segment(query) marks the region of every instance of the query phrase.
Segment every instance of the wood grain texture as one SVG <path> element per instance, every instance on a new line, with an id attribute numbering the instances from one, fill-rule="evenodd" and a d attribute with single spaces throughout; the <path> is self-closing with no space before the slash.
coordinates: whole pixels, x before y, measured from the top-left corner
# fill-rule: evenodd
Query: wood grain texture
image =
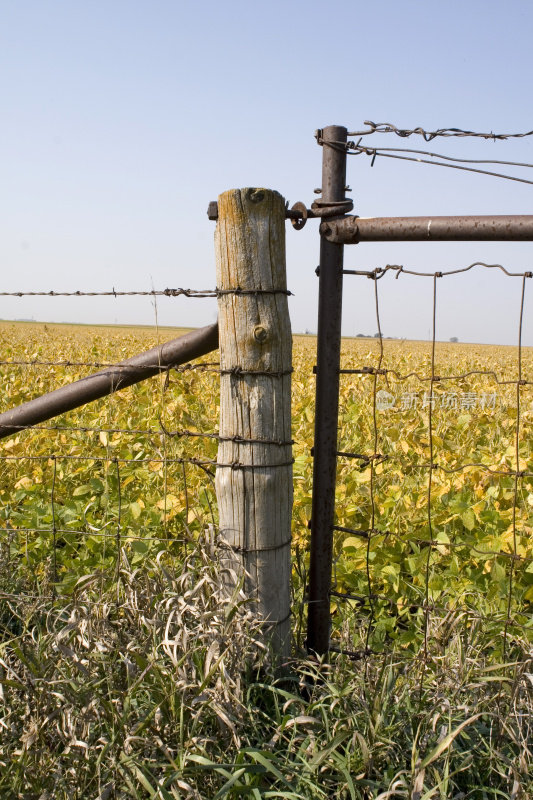
<path id="1" fill-rule="evenodd" d="M 286 290 L 285 227 L 285 202 L 277 192 L 261 189 L 242 189 L 225 192 L 218 199 L 219 216 L 215 235 L 218 289 L 231 291 L 219 296 L 219 325 L 221 377 L 220 436 L 259 440 L 252 443 L 220 440 L 216 484 L 219 512 L 221 560 L 227 569 L 225 580 L 229 588 L 241 579 L 246 594 L 253 599 L 256 613 L 265 621 L 265 638 L 279 656 L 290 654 L 290 540 L 292 505 L 291 389 L 292 341 L 287 295 L 267 290 Z M 234 294 L 235 289 L 259 291 L 255 294 Z M 243 374 L 223 374 L 238 367 Z"/>

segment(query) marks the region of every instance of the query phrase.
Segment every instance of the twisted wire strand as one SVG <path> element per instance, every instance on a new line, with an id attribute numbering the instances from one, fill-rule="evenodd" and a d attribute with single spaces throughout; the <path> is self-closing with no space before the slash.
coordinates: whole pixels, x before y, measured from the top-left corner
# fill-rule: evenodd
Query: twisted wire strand
<path id="1" fill-rule="evenodd" d="M 332 142 L 331 144 L 337 147 L 344 147 L 347 153 L 353 155 L 359 155 L 363 154 L 368 156 L 372 159 L 371 166 L 373 166 L 377 157 L 394 159 L 437 166 L 490 176 L 522 183 L 533 185 L 533 180 L 518 177 L 502 173 L 462 165 L 458 163 L 447 163 L 444 161 L 436 161 L 425 158 L 398 154 L 401 152 L 413 152 L 408 150 L 403 150 L 399 148 L 364 147 L 353 142 Z M 476 160 L 449 158 L 450 161 L 462 161 L 468 163 L 481 163 Z M 439 154 L 433 153 L 428 153 L 433 158 L 440 158 Z M 533 165 L 526 164 L 522 166 L 531 167 Z M 506 163 L 504 162 L 488 162 L 491 163 Z M 390 152 L 390 150 L 395 150 L 398 152 Z"/>
<path id="2" fill-rule="evenodd" d="M 215 459 L 203 458 L 164 458 L 158 457 L 136 458 L 115 456 L 59 454 L 55 453 L 36 456 L 22 454 L 18 455 L 0 455 L 0 461 L 45 461 L 54 463 L 61 460 L 67 460 L 88 462 L 127 463 L 162 463 L 189 464 L 204 468 L 209 465 L 219 468 L 224 468 L 254 470 L 289 466 L 294 463 L 294 459 L 276 463 L 247 464 L 236 461 L 225 463 L 219 462 Z M 278 444 L 275 440 L 273 443 Z"/>
<path id="3" fill-rule="evenodd" d="M 386 273 L 391 271 L 396 273 L 395 278 L 398 279 L 401 274 L 406 274 L 420 277 L 439 278 L 465 273 L 477 267 L 489 269 L 497 269 L 501 271 L 508 277 L 533 278 L 533 271 L 515 272 L 511 272 L 501 264 L 496 263 L 492 264 L 480 261 L 476 261 L 467 266 L 449 270 L 444 270 L 428 272 L 421 272 L 406 268 L 402 265 L 394 264 L 388 264 L 384 267 L 380 267 L 372 270 L 343 270 L 343 274 L 349 274 L 359 276 L 365 276 L 370 279 L 381 279 Z"/>
<path id="4" fill-rule="evenodd" d="M 107 368 L 120 367 L 122 371 L 126 372 L 130 370 L 140 371 L 144 370 L 153 370 L 154 365 L 141 365 L 133 366 L 125 364 L 121 362 L 75 361 L 68 360 L 54 361 L 31 359 L 24 360 L 18 359 L 5 359 L 0 361 L 0 365 L 9 366 L 34 366 L 75 367 Z M 199 371 L 202 372 L 211 372 L 219 374 L 221 370 L 212 368 L 219 366 L 219 362 L 202 362 L 200 363 L 191 363 L 169 367 L 158 367 L 162 373 L 174 371 L 180 373 Z"/>
<path id="5" fill-rule="evenodd" d="M 391 123 L 375 123 L 371 121 L 364 121 L 364 125 L 369 127 L 363 130 L 348 132 L 347 136 L 364 136 L 376 133 L 392 133 L 402 138 L 406 138 L 415 135 L 420 135 L 428 142 L 438 137 L 471 137 L 494 141 L 528 137 L 533 135 L 533 130 L 526 132 L 496 134 L 492 132 L 488 133 L 476 132 L 453 127 L 447 128 L 441 128 L 434 131 L 428 131 L 421 127 L 417 127 L 410 129 L 400 128 Z"/>
<path id="6" fill-rule="evenodd" d="M 157 297 L 161 296 L 174 297 L 183 296 L 191 298 L 205 298 L 218 296 L 217 290 L 205 289 L 200 290 L 181 288 L 168 288 L 161 290 L 153 290 L 143 291 L 139 290 L 131 291 L 112 290 L 96 291 L 83 291 L 79 290 L 71 291 L 58 291 L 54 290 L 42 291 L 26 291 L 0 292 L 0 296 L 9 297 L 22 297 L 26 296 L 35 297 L 105 297 L 146 296 Z"/>
<path id="7" fill-rule="evenodd" d="M 216 298 L 227 295 L 249 296 L 260 295 L 279 295 L 291 296 L 293 292 L 283 289 L 246 289 L 239 287 L 232 288 L 220 288 L 200 290 L 178 288 L 172 289 L 141 291 L 117 291 L 113 289 L 105 291 L 57 291 L 53 290 L 43 291 L 28 291 L 0 292 L 0 297 L 96 297 L 147 296 L 158 297 L 162 296 L 171 297 L 185 296 L 191 298 Z"/>
<path id="8" fill-rule="evenodd" d="M 533 168 L 533 164 L 525 162 L 519 162 L 497 159 L 478 159 L 462 158 L 435 153 L 431 151 L 421 150 L 413 148 L 374 147 L 362 146 L 358 143 L 351 142 L 347 142 L 346 146 L 355 152 L 355 154 L 363 154 L 372 155 L 387 152 L 409 153 L 419 155 L 423 155 L 452 162 L 474 164 L 495 164 L 505 166 L 513 166 L 527 168 Z"/>

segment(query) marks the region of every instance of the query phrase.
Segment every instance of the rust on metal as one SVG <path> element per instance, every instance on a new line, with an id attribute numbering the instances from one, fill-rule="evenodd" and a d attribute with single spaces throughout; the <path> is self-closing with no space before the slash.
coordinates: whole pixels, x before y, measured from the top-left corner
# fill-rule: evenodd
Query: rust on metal
<path id="1" fill-rule="evenodd" d="M 322 235 L 320 250 L 318 326 L 317 343 L 316 391 L 313 477 L 307 641 L 307 651 L 321 655 L 327 653 L 330 645 L 330 598 L 333 546 L 333 529 L 335 514 L 335 497 L 339 392 L 339 361 L 340 357 L 343 275 L 343 245 L 328 241 Z M 346 177 L 346 150 L 335 146 L 325 146 L 323 150 L 322 179 L 322 196 L 313 205 L 317 210 L 341 214 L 350 209 L 353 202 L 345 197 Z M 321 131 L 322 142 L 346 142 L 346 127 L 331 126 Z"/>
<path id="2" fill-rule="evenodd" d="M 0 438 L 19 433 L 22 429 L 36 425 L 92 401 L 108 395 L 191 360 L 207 354 L 218 348 L 218 322 L 193 331 L 149 350 L 142 354 L 74 382 L 0 414 Z"/>
<path id="3" fill-rule="evenodd" d="M 285 218 L 290 219 L 295 230 L 301 230 L 305 225 L 308 218 L 315 219 L 329 218 L 341 216 L 353 210 L 353 201 L 349 198 L 345 198 L 336 202 L 330 202 L 319 199 L 313 202 L 308 209 L 303 202 L 297 202 L 290 209 L 286 207 L 285 214 Z M 209 220 L 215 221 L 218 220 L 218 205 L 217 201 L 210 201 L 207 212 Z M 345 187 L 345 191 L 349 191 L 349 187 Z"/>
<path id="4" fill-rule="evenodd" d="M 308 211 L 304 203 L 298 202 L 293 205 L 291 209 L 287 209 L 287 215 L 288 217 L 289 211 L 294 213 L 290 216 L 291 222 L 295 230 L 301 230 L 305 225 L 307 221 L 308 215 Z"/>
<path id="5" fill-rule="evenodd" d="M 499 216 L 444 216 L 363 218 L 352 216 L 322 222 L 320 229 L 321 235 L 331 242 L 339 244 L 353 244 L 361 242 L 394 241 L 533 241 L 533 215 L 501 215 Z"/>

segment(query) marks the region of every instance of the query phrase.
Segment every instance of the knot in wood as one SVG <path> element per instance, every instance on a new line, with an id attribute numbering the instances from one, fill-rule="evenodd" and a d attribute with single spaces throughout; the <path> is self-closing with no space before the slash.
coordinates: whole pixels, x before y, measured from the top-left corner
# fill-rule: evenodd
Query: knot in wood
<path id="1" fill-rule="evenodd" d="M 264 191 L 257 189 L 249 189 L 247 194 L 247 198 L 253 203 L 259 203 L 263 201 L 265 197 Z"/>
<path id="2" fill-rule="evenodd" d="M 268 339 L 269 333 L 268 329 L 261 325 L 256 325 L 253 330 L 253 336 L 256 341 L 262 344 Z"/>

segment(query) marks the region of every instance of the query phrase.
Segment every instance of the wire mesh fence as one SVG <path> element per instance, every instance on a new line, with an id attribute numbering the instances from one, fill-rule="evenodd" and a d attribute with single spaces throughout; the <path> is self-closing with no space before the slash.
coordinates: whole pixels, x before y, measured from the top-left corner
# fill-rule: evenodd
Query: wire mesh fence
<path id="1" fill-rule="evenodd" d="M 77 592 L 92 584 L 92 602 L 109 602 L 108 590 L 119 582 L 122 563 L 134 569 L 163 556 L 173 558 L 200 538 L 214 536 L 216 517 L 214 478 L 217 450 L 218 388 L 219 366 L 215 352 L 194 363 L 183 364 L 43 423 L 16 431 L 0 443 L 0 532 L 2 540 L 0 598 L 12 607 L 33 600 L 75 600 Z M 0 370 L 3 388 L 3 412 L 94 373 L 98 369 L 117 366 L 127 358 L 162 343 L 186 330 L 124 326 L 103 327 L 31 322 L 2 322 L 2 348 Z M 16 292 L 9 295 L 81 296 L 128 295 L 216 297 L 217 291 L 180 290 L 157 292 Z"/>
<path id="2" fill-rule="evenodd" d="M 531 630 L 528 614 L 533 598 L 533 559 L 531 513 L 533 502 L 533 463 L 530 445 L 532 352 L 523 346 L 524 308 L 531 271 L 519 271 L 508 265 L 477 262 L 457 268 L 428 272 L 392 263 L 376 269 L 344 269 L 345 280 L 372 281 L 378 335 L 372 343 L 346 344 L 339 372 L 341 391 L 333 537 L 333 573 L 328 595 L 333 613 L 332 646 L 357 656 L 384 650 L 391 641 L 429 653 L 431 618 L 453 614 L 491 626 L 501 634 L 504 656 L 514 630 Z M 0 588 L 3 599 L 72 598 L 97 575 L 93 597 L 95 603 L 119 580 L 122 560 L 134 568 L 156 558 L 173 557 L 200 537 L 213 536 L 217 526 L 214 468 L 242 469 L 240 461 L 217 465 L 219 363 L 206 355 L 200 363 L 184 364 L 58 418 L 21 430 L 2 442 L 0 454 L 0 529 L 2 545 Z M 12 407 L 99 369 L 116 366 L 137 352 L 161 343 L 172 333 L 161 329 L 101 329 L 43 323 L 3 323 L 0 369 L 4 387 L 4 408 Z M 517 283 L 516 348 L 470 349 L 438 340 L 439 282 L 476 270 L 486 277 L 496 272 Z M 431 342 L 409 344 L 384 340 L 381 321 L 380 286 L 408 278 L 432 284 Z M 309 458 L 303 454 L 314 416 L 307 399 L 293 405 L 305 418 L 303 427 L 295 420 L 297 435 L 295 529 L 309 513 Z M 143 292 L 113 290 L 97 292 L 0 292 L 5 297 L 129 297 L 213 299 L 224 293 L 219 290 L 167 289 Z M 392 133 L 402 137 L 473 136 L 494 140 L 531 134 L 481 134 L 453 129 L 429 131 L 369 123 L 370 129 L 349 134 Z M 377 156 L 378 149 L 333 141 L 327 147 Z M 308 383 L 296 374 L 295 392 L 308 393 Z M 232 294 L 255 294 L 256 290 L 231 289 Z M 233 437 L 236 446 L 254 441 Z M 287 447 L 293 440 L 268 443 Z M 501 162 L 526 168 L 530 164 Z"/>
<path id="3" fill-rule="evenodd" d="M 343 635 L 351 631 L 354 658 L 386 649 L 396 642 L 427 654 L 435 642 L 430 635 L 432 617 L 462 619 L 465 626 L 476 620 L 499 634 L 504 660 L 514 631 L 533 633 L 530 613 L 533 600 L 533 555 L 531 513 L 533 502 L 533 458 L 531 442 L 533 352 L 522 345 L 526 288 L 532 273 L 503 272 L 516 283 L 516 347 L 474 346 L 438 341 L 438 289 L 440 280 L 472 268 L 424 273 L 393 266 L 371 270 L 345 270 L 352 281 L 372 280 L 377 332 L 375 339 L 344 344 L 341 368 L 339 435 L 331 597 L 333 616 L 332 647 L 344 650 Z M 432 281 L 431 338 L 427 344 L 383 339 L 379 280 L 403 272 Z"/>
<path id="4" fill-rule="evenodd" d="M 524 345 L 527 287 L 533 273 L 508 264 L 477 262 L 441 270 L 389 263 L 381 267 L 343 269 L 343 245 L 367 241 L 530 240 L 530 231 L 520 237 L 518 217 L 393 217 L 370 219 L 342 216 L 346 190 L 346 162 L 349 155 L 390 158 L 447 167 L 531 184 L 523 173 L 533 165 L 524 161 L 461 157 L 412 148 L 373 146 L 372 135 L 421 136 L 427 143 L 438 137 L 473 138 L 496 141 L 532 136 L 532 132 L 506 134 L 482 133 L 450 127 L 431 131 L 420 127 L 403 129 L 389 123 L 365 122 L 366 129 L 350 132 L 337 125 L 317 132 L 317 143 L 323 147 L 323 188 L 330 205 L 338 204 L 337 218 L 321 225 L 322 243 L 319 273 L 319 338 L 317 364 L 317 424 L 315 434 L 308 645 L 321 654 L 328 648 L 361 658 L 399 646 L 428 658 L 441 652 L 447 630 L 479 624 L 494 634 L 494 650 L 505 662 L 516 634 L 532 639 L 533 563 L 531 512 L 533 505 L 533 463 L 531 441 L 533 352 Z M 516 286 L 514 347 L 463 345 L 456 340 L 444 341 L 438 311 L 474 289 L 463 277 L 475 270 L 478 289 L 497 275 Z M 387 310 L 395 315 L 385 328 L 397 326 L 406 297 L 405 280 L 412 290 L 409 307 L 430 321 L 429 342 L 384 339 L 381 286 L 387 285 Z M 374 339 L 340 340 L 343 283 L 357 283 L 355 310 L 374 305 L 376 332 Z M 519 168 L 517 175 L 478 168 L 487 163 Z M 422 284 L 432 282 L 429 306 L 424 306 Z M 455 292 L 439 292 L 444 279 L 448 283 L 455 277 Z M 492 304 L 498 316 L 504 315 L 502 296 Z M 370 280 L 373 287 L 372 299 L 364 291 Z M 414 230 L 420 223 L 422 236 Z M 421 298 L 417 308 L 411 300 Z"/>

